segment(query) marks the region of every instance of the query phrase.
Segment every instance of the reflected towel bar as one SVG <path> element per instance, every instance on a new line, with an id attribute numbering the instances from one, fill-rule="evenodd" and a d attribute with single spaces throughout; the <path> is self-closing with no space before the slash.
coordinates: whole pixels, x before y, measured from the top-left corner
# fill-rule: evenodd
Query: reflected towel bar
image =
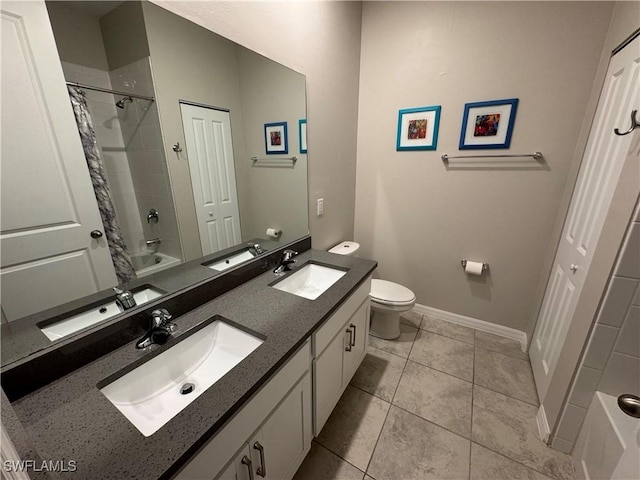
<path id="1" fill-rule="evenodd" d="M 540 160 L 542 157 L 542 152 L 534 152 L 530 154 L 498 154 L 490 155 L 492 154 L 479 155 L 457 156 L 450 156 L 446 153 L 441 156 L 442 161 L 445 162 L 451 159 L 456 159 L 479 158 L 502 158 L 525 157 L 531 157 L 536 160 Z"/>
<path id="2" fill-rule="evenodd" d="M 297 158 L 296 156 L 288 157 L 264 157 L 252 156 L 251 159 L 254 162 L 264 161 L 267 162 L 273 161 L 277 162 L 284 161 L 290 161 L 296 164 Z"/>

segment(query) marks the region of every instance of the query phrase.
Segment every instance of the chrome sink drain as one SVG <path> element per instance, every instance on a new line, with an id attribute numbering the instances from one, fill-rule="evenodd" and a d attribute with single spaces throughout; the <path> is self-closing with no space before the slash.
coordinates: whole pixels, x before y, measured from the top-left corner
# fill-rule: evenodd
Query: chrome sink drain
<path id="1" fill-rule="evenodd" d="M 180 389 L 180 393 L 183 395 L 185 395 L 189 394 L 193 392 L 195 388 L 195 385 L 192 383 L 186 383 L 182 385 Z"/>

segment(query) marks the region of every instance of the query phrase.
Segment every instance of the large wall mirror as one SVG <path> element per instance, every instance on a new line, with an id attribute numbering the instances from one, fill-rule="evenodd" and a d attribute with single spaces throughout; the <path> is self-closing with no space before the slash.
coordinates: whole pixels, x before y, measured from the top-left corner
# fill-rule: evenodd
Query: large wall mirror
<path id="1" fill-rule="evenodd" d="M 150 3 L 142 1 L 51 1 L 41 6 L 52 28 L 55 59 L 33 48 L 33 56 L 22 49 L 20 27 L 3 29 L 3 73 L 3 92 L 2 159 L 2 312 L 3 334 L 19 330 L 16 325 L 42 311 L 104 291 L 123 283 L 146 287 L 140 295 L 143 301 L 184 287 L 190 282 L 223 274 L 226 267 L 209 268 L 198 261 L 238 247 L 230 265 L 253 258 L 264 251 L 308 235 L 306 127 L 306 93 L 304 76 Z M 103 220 L 99 229 L 90 222 L 71 239 L 72 226 L 79 224 L 85 210 Z M 98 165 L 87 173 L 85 157 L 93 155 Z M 64 115 L 53 114 L 50 97 L 54 97 Z M 117 265 L 122 247 L 131 264 Z M 118 249 L 109 243 L 113 219 Z M 184 265 L 196 264 L 202 273 L 185 272 Z M 82 163 L 75 163 L 69 151 L 82 153 Z M 22 119 L 32 130 L 18 132 Z M 29 122 L 16 116 L 21 112 L 32 116 Z M 89 176 L 107 186 L 104 193 Z M 4 97 L 22 98 L 19 105 Z M 40 78 L 32 77 L 30 61 Z M 21 54 L 5 55 L 10 49 Z M 104 211 L 102 198 L 108 195 Z M 93 129 L 95 137 L 85 135 Z"/>

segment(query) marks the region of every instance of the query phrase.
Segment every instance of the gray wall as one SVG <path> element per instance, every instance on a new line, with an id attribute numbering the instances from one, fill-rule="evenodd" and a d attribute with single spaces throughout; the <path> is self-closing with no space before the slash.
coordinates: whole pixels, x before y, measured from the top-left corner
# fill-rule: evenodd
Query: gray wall
<path id="1" fill-rule="evenodd" d="M 238 56 L 243 124 L 243 129 L 247 158 L 241 158 L 239 164 L 245 171 L 245 177 L 251 197 L 247 209 L 249 216 L 242 218 L 243 237 L 247 240 L 251 238 L 267 238 L 264 231 L 271 226 L 284 232 L 278 240 L 282 243 L 287 243 L 308 234 L 307 155 L 299 152 L 298 120 L 306 118 L 305 103 L 305 80 L 303 76 L 247 49 L 238 48 Z M 274 164 L 270 161 L 250 162 L 248 157 L 255 156 L 263 158 L 271 157 L 265 153 L 264 123 L 287 121 L 288 154 L 273 157 L 297 156 L 298 160 L 293 165 L 289 162 Z"/>
<path id="2" fill-rule="evenodd" d="M 609 284 L 585 353 L 581 363 L 553 442 L 553 447 L 570 454 L 596 390 L 616 397 L 625 393 L 640 395 L 640 205 L 637 205 L 634 219 L 630 222 L 626 237 L 619 253 L 617 264 L 609 279 Z"/>
<path id="3" fill-rule="evenodd" d="M 61 61 L 71 63 L 105 71 L 109 70 L 100 26 L 99 19 L 74 8 L 69 8 L 64 1 L 50 1 L 46 4 Z"/>
<path id="4" fill-rule="evenodd" d="M 327 249 L 342 240 L 353 238 L 356 158 L 356 142 L 358 119 L 358 97 L 360 50 L 361 4 L 356 2 L 174 2 L 163 0 L 153 0 L 158 4 L 207 28 L 305 75 L 307 82 L 307 113 L 309 120 L 309 194 L 312 204 L 309 220 L 314 248 Z M 316 197 L 325 197 L 325 214 L 319 218 L 315 214 L 315 201 Z M 173 35 L 167 42 L 176 40 Z"/>
<path id="5" fill-rule="evenodd" d="M 145 2 L 143 6 L 144 18 L 152 61 L 158 109 L 161 121 L 165 152 L 167 158 L 181 238 L 183 255 L 186 261 L 201 257 L 202 253 L 188 163 L 185 149 L 180 155 L 173 152 L 170 147 L 177 142 L 185 146 L 179 99 L 231 110 L 234 156 L 236 161 L 248 158 L 245 149 L 236 44 L 202 28 L 196 27 L 189 21 L 174 15 L 162 8 Z M 250 202 L 250 193 L 245 187 L 241 172 L 237 179 L 241 220 L 249 215 L 245 208 Z"/>
<path id="6" fill-rule="evenodd" d="M 415 291 L 418 303 L 525 331 L 542 273 L 541 265 L 553 240 L 551 236 L 611 16 L 612 4 L 575 2 L 422 2 L 418 3 L 366 2 L 363 11 L 355 239 L 363 245 L 363 256 L 378 259 L 380 276 L 403 284 Z M 448 169 L 439 158 L 442 153 L 459 154 L 458 143 L 464 103 L 514 97 L 520 99 L 510 153 L 543 151 L 544 164 L 496 161 L 461 164 L 452 160 Z M 395 152 L 398 109 L 442 104 L 438 150 L 433 152 Z M 466 276 L 459 265 L 462 258 L 489 262 L 490 274 L 482 278 Z"/>
<path id="7" fill-rule="evenodd" d="M 101 18 L 100 22 L 109 63 L 109 70 L 118 69 L 150 55 L 144 24 L 141 3 L 137 1 L 126 1 L 116 8 Z"/>

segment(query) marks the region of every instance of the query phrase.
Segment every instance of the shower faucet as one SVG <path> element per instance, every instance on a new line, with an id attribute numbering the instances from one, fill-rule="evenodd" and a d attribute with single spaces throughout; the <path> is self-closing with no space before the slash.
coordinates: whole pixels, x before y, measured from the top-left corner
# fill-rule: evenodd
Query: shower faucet
<path id="1" fill-rule="evenodd" d="M 152 222 L 156 224 L 159 222 L 159 213 L 155 208 L 151 208 L 148 213 L 147 216 L 147 222 L 150 223 Z"/>
<path id="2" fill-rule="evenodd" d="M 148 247 L 157 246 L 161 244 L 162 242 L 160 238 L 159 237 L 151 240 L 146 240 L 146 246 Z"/>

